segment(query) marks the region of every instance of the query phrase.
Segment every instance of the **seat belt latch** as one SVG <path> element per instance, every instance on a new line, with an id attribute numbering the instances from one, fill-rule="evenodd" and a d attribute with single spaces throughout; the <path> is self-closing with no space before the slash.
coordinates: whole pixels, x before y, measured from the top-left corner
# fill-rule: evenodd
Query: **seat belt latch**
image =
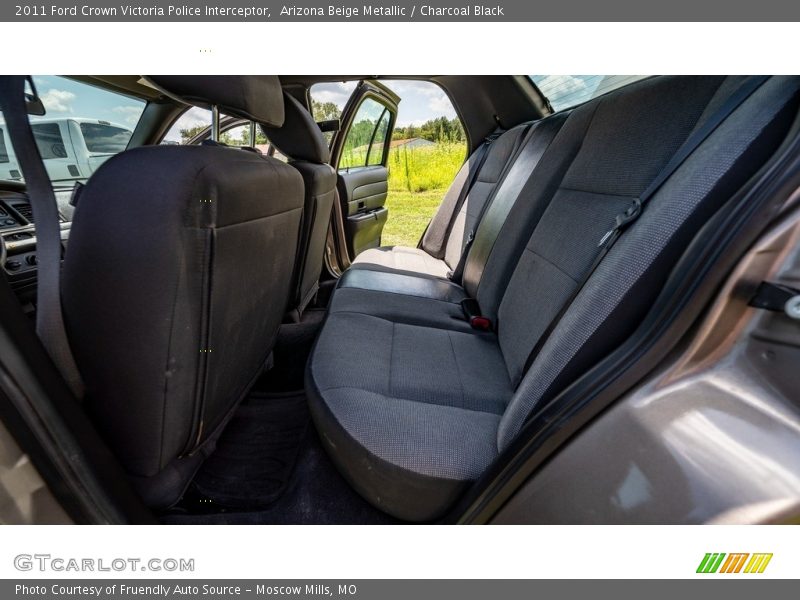
<path id="1" fill-rule="evenodd" d="M 461 305 L 465 318 L 472 328 L 481 331 L 492 331 L 492 324 L 491 319 L 482 315 L 477 300 L 472 298 L 469 298 L 462 300 Z"/>
<path id="2" fill-rule="evenodd" d="M 749 301 L 749 306 L 770 311 L 778 312 L 782 312 L 792 319 L 800 319 L 800 290 L 785 285 L 763 281 L 759 286 L 754 297 Z"/>
<path id="3" fill-rule="evenodd" d="M 602 237 L 597 246 L 601 248 L 612 240 L 615 241 L 624 230 L 631 224 L 638 219 L 642 211 L 642 203 L 638 198 L 633 201 L 631 206 L 622 213 L 616 216 L 615 221 L 615 226 Z"/>

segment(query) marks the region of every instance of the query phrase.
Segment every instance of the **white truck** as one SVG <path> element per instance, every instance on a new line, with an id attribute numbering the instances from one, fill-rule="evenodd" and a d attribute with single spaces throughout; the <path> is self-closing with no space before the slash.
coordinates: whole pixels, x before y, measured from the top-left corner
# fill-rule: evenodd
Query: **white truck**
<path id="1" fill-rule="evenodd" d="M 41 119 L 33 120 L 31 124 L 38 147 L 51 180 L 55 183 L 70 184 L 76 180 L 85 181 L 104 161 L 127 148 L 132 132 L 127 127 L 102 120 L 70 117 L 69 118 Z M 11 180 L 21 180 L 23 176 L 16 159 L 4 122 L 0 121 L 0 179 Z"/>

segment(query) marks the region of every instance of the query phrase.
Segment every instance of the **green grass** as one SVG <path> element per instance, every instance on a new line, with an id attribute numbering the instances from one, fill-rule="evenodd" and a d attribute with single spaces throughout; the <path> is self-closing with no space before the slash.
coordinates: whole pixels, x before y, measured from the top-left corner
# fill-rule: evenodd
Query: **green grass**
<path id="1" fill-rule="evenodd" d="M 389 209 L 389 217 L 382 236 L 381 244 L 385 246 L 391 245 L 416 246 L 422 234 L 462 164 L 465 157 L 466 147 L 465 143 L 438 143 L 434 145 L 409 149 L 403 145 L 390 149 L 387 162 L 389 174 L 388 185 L 389 191 L 386 205 Z M 366 164 L 366 146 L 347 150 L 340 163 L 340 167 Z"/>
<path id="2" fill-rule="evenodd" d="M 465 145 L 457 143 L 439 143 L 435 145 L 409 149 L 404 146 L 392 148 L 389 153 L 387 165 L 389 172 L 389 191 L 396 191 L 421 192 L 433 190 L 446 190 L 449 186 L 465 159 Z"/>
<path id="3" fill-rule="evenodd" d="M 382 237 L 381 245 L 399 245 L 415 247 L 461 165 L 465 156 L 465 144 L 437 144 L 436 145 L 413 149 L 401 147 L 390 150 L 387 164 L 389 171 L 389 192 L 386 205 L 389 209 L 389 218 Z"/>
<path id="4" fill-rule="evenodd" d="M 416 247 L 419 240 L 425 228 L 439 205 L 446 190 L 430 190 L 423 192 L 393 191 L 390 190 L 386 205 L 389 210 L 389 217 L 382 235 L 381 244 L 385 246 L 398 245 Z"/>

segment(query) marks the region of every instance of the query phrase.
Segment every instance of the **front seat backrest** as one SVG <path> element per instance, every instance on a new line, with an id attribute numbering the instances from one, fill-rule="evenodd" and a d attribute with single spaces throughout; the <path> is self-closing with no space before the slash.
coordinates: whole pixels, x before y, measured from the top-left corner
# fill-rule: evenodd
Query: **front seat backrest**
<path id="1" fill-rule="evenodd" d="M 323 264 L 328 229 L 334 200 L 337 175 L 329 163 L 330 154 L 327 142 L 312 116 L 301 103 L 289 94 L 285 92 L 285 120 L 282 127 L 264 126 L 264 131 L 271 143 L 282 153 L 290 159 L 290 164 L 302 174 L 305 185 L 305 204 L 302 230 L 297 256 L 293 287 L 294 297 L 290 309 L 296 309 L 300 314 L 316 293 Z"/>
<path id="2" fill-rule="evenodd" d="M 304 182 L 296 170 L 275 159 L 223 145 L 197 146 L 163 146 L 138 147 L 113 157 L 99 168 L 84 189 L 75 213 L 64 268 L 63 303 L 67 328 L 86 387 L 86 409 L 125 467 L 148 505 L 162 508 L 177 501 L 223 425 L 268 360 L 287 301 L 302 211 Z M 281 87 L 276 77 L 163 77 L 152 77 L 154 84 L 200 106 L 219 105 L 225 112 L 280 126 L 284 113 Z"/>

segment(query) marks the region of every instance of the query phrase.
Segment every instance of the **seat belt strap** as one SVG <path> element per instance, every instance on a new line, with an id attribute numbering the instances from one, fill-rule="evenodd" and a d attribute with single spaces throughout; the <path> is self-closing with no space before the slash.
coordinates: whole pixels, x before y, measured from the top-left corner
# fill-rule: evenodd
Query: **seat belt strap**
<path id="1" fill-rule="evenodd" d="M 57 203 L 50 180 L 38 149 L 28 116 L 26 101 L 25 86 L 27 81 L 35 93 L 32 79 L 22 76 L 1 76 L 0 81 L 0 104 L 14 151 L 25 179 L 27 193 L 34 216 L 37 259 L 37 300 L 36 331 L 47 352 L 73 392 L 79 398 L 83 397 L 84 387 L 69 345 L 64 324 L 61 304 L 60 281 L 62 250 L 60 220 Z"/>
<path id="2" fill-rule="evenodd" d="M 635 199 L 630 207 L 616 217 L 615 226 L 602 237 L 598 245 L 598 250 L 592 262 L 558 312 L 548 325 L 529 354 L 523 367 L 522 374 L 526 373 L 565 314 L 610 250 L 628 227 L 639 218 L 646 204 L 669 178 L 685 161 L 727 118 L 769 78 L 769 76 L 756 76 L 746 79 L 736 90 L 708 119 L 703 125 L 695 130 L 661 170 L 656 177 L 639 197 Z"/>
<path id="3" fill-rule="evenodd" d="M 454 224 L 469 194 L 477 180 L 479 174 L 488 156 L 490 145 L 506 131 L 498 127 L 493 133 L 486 137 L 476 151 L 472 154 L 471 158 L 473 158 L 472 165 L 468 166 L 469 172 L 455 203 L 443 238 L 445 245 L 450 234 Z"/>
<path id="4" fill-rule="evenodd" d="M 491 195 L 484 203 L 473 226 L 467 235 L 464 246 L 460 255 L 458 263 L 448 275 L 450 280 L 461 285 L 463 282 L 463 274 L 470 249 L 474 241 L 477 229 L 494 199 L 495 194 L 502 185 L 502 180 L 513 165 L 525 144 L 531 131 L 536 128 L 539 122 L 532 122 L 527 125 L 519 137 L 516 145 L 505 165 L 502 174 Z"/>

